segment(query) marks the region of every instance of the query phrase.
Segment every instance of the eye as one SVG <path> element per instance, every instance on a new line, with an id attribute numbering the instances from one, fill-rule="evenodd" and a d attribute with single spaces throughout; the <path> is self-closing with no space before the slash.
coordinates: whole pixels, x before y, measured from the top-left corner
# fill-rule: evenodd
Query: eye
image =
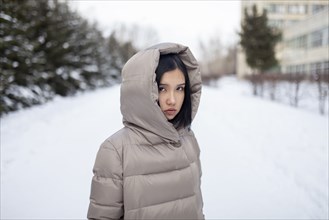
<path id="1" fill-rule="evenodd" d="M 184 88 L 186 87 L 180 86 L 176 88 L 178 89 L 176 90 L 180 91 L 184 91 Z"/>
<path id="2" fill-rule="evenodd" d="M 164 92 L 165 90 L 165 88 L 161 86 L 158 87 L 159 92 Z"/>

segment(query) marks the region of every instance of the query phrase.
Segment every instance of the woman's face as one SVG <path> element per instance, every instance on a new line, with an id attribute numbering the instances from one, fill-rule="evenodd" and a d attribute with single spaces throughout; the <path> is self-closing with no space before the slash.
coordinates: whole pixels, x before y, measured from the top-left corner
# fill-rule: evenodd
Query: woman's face
<path id="1" fill-rule="evenodd" d="M 168 120 L 170 120 L 174 118 L 179 112 L 182 106 L 184 100 L 185 94 L 185 78 L 183 72 L 177 68 L 177 69 L 163 73 L 159 86 L 159 104 L 161 109 Z"/>

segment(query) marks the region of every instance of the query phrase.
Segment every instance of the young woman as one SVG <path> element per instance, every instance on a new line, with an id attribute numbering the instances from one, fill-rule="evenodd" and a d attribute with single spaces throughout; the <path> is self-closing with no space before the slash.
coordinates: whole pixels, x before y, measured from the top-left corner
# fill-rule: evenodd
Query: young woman
<path id="1" fill-rule="evenodd" d="M 94 174 L 92 181 L 88 219 L 204 219 L 203 210 L 203 204 L 200 185 L 201 181 L 200 150 L 190 126 L 198 108 L 201 92 L 201 77 L 198 64 L 188 47 L 172 43 L 164 43 L 152 47 L 135 54 L 125 65 L 122 71 L 121 100 L 121 112 L 123 116 L 123 128 L 103 142 L 98 152 L 93 170 Z"/>

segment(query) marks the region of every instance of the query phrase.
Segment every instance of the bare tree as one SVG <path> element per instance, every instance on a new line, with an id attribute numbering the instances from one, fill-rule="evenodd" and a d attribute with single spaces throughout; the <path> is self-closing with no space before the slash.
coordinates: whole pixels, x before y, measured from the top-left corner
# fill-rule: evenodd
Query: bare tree
<path id="1" fill-rule="evenodd" d="M 324 71 L 316 71 L 314 75 L 314 79 L 317 84 L 318 90 L 319 109 L 320 113 L 321 114 L 323 115 L 325 111 L 325 106 L 328 101 L 329 85 L 329 73 Z"/>
<path id="2" fill-rule="evenodd" d="M 269 86 L 269 91 L 270 99 L 274 101 L 276 98 L 276 93 L 277 85 L 281 78 L 282 78 L 281 74 L 267 74 L 263 76 L 267 79 L 264 80 L 267 81 Z"/>
<path id="3" fill-rule="evenodd" d="M 304 74 L 300 74 L 296 73 L 297 74 L 291 74 L 291 79 L 294 86 L 294 90 L 292 98 L 291 103 L 293 106 L 298 107 L 298 105 L 300 98 L 300 88 L 301 82 L 305 79 L 305 75 Z"/>
<path id="4" fill-rule="evenodd" d="M 213 36 L 206 42 L 199 40 L 199 46 L 201 53 L 201 57 L 200 61 L 203 74 L 203 80 L 209 80 L 216 79 L 224 75 L 235 74 L 236 70 L 236 47 L 237 43 L 227 45 L 223 45 L 219 36 Z"/>
<path id="5" fill-rule="evenodd" d="M 244 78 L 250 82 L 252 86 L 253 94 L 254 95 L 256 96 L 260 94 L 262 95 L 263 91 L 263 84 L 265 80 L 263 76 L 264 75 L 256 74 L 252 74 L 250 75 L 246 75 Z"/>

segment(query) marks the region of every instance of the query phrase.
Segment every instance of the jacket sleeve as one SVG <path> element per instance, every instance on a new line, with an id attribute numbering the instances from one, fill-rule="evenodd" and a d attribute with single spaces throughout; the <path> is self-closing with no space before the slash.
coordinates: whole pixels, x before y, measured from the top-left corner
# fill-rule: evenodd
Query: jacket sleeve
<path id="1" fill-rule="evenodd" d="M 95 164 L 93 170 L 94 176 L 93 176 L 91 185 L 90 202 L 87 217 L 89 219 L 97 219 L 101 220 L 110 219 L 118 219 L 123 218 L 123 183 L 122 162 L 122 158 L 117 150 L 112 143 L 107 139 L 101 146 L 97 154 Z"/>

